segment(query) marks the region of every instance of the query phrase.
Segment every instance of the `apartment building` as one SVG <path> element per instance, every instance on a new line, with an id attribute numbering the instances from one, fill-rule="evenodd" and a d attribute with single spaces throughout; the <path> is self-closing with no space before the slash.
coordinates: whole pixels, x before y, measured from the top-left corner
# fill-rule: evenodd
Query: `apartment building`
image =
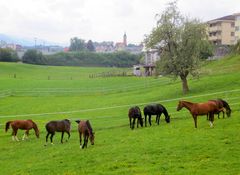
<path id="1" fill-rule="evenodd" d="M 207 32 L 208 31 L 209 40 L 213 42 L 216 45 L 231 45 L 235 43 L 235 16 L 233 15 L 228 15 L 230 16 L 226 16 L 212 20 L 207 22 L 208 26 Z"/>
<path id="2" fill-rule="evenodd" d="M 236 13 L 234 14 L 235 18 L 235 44 L 239 39 L 240 41 L 240 13 Z"/>

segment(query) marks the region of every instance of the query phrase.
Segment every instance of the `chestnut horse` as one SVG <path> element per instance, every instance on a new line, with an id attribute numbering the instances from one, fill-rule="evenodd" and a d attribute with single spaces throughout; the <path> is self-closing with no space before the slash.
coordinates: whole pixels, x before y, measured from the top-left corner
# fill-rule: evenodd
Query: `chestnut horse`
<path id="1" fill-rule="evenodd" d="M 89 138 L 92 145 L 94 145 L 94 133 L 93 131 L 90 123 L 89 120 L 85 121 L 82 121 L 78 120 L 75 122 L 79 123 L 78 125 L 78 129 L 80 141 L 80 148 L 84 149 L 82 148 L 86 147 L 87 149 L 88 139 Z M 83 146 L 82 143 L 82 135 L 83 133 L 84 141 Z"/>
<path id="2" fill-rule="evenodd" d="M 142 128 L 143 126 L 143 119 L 142 117 L 140 108 L 137 106 L 133 107 L 132 106 L 129 110 L 128 115 L 130 124 L 130 128 L 133 129 L 134 129 L 135 121 L 137 118 L 137 128 L 138 126 L 139 122 Z"/>
<path id="3" fill-rule="evenodd" d="M 147 125 L 147 116 L 149 116 L 149 123 L 151 127 L 151 115 L 156 115 L 156 121 L 159 126 L 160 118 L 161 114 L 163 113 L 165 116 L 165 121 L 168 123 L 170 123 L 170 115 L 169 115 L 167 110 L 163 105 L 159 104 L 151 104 L 144 107 L 145 125 L 146 127 Z"/>
<path id="4" fill-rule="evenodd" d="M 210 101 L 203 103 L 194 103 L 186 101 L 179 101 L 177 108 L 177 111 L 181 110 L 184 107 L 188 109 L 192 115 L 195 124 L 195 128 L 197 128 L 197 116 L 201 115 L 205 115 L 209 114 L 210 123 L 210 127 L 214 126 L 213 125 L 214 117 L 214 113 L 218 112 L 223 109 L 218 107 L 218 106 L 215 102 L 211 101 Z"/>
<path id="5" fill-rule="evenodd" d="M 51 121 L 47 123 L 45 127 L 46 127 L 47 133 L 46 138 L 46 142 L 45 147 L 46 145 L 47 144 L 49 135 L 51 134 L 50 138 L 51 142 L 52 145 L 53 143 L 53 139 L 52 141 L 54 134 L 55 136 L 55 132 L 62 132 L 61 141 L 61 143 L 63 143 L 63 139 L 64 133 L 65 131 L 68 135 L 68 139 L 70 138 L 70 134 L 71 124 L 70 120 L 66 119 L 58 121 Z"/>
<path id="6" fill-rule="evenodd" d="M 28 138 L 29 132 L 29 130 L 33 128 L 35 132 L 36 137 L 39 138 L 39 131 L 37 125 L 33 121 L 29 119 L 30 120 L 22 120 L 8 121 L 6 124 L 5 128 L 5 132 L 7 132 L 10 127 L 10 125 L 11 125 L 13 132 L 12 131 L 12 136 L 13 142 L 14 140 L 19 141 L 18 137 L 16 136 L 17 134 L 18 129 L 25 130 L 26 130 L 22 139 L 23 140 L 26 138 L 24 137 Z"/>

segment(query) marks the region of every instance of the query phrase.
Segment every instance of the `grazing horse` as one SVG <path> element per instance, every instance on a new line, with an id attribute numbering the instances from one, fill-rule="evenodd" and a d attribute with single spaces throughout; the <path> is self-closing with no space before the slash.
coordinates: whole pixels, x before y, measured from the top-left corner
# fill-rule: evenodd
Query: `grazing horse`
<path id="1" fill-rule="evenodd" d="M 218 112 L 217 110 L 215 114 L 218 114 L 218 119 L 220 118 L 219 115 L 221 111 L 223 114 L 223 119 L 225 115 L 224 116 L 225 112 L 224 114 L 224 108 L 226 111 L 226 113 L 229 118 L 231 115 L 231 109 L 229 105 L 226 101 L 219 98 L 215 100 L 208 100 L 214 102 L 215 102 L 217 106 L 218 106 L 220 110 Z M 207 119 L 209 119 L 208 117 L 208 113 L 207 115 Z"/>
<path id="2" fill-rule="evenodd" d="M 163 105 L 159 104 L 151 104 L 144 107 L 145 125 L 146 127 L 147 125 L 147 116 L 149 116 L 149 123 L 151 127 L 151 115 L 156 115 L 156 121 L 159 126 L 160 118 L 161 114 L 163 113 L 165 116 L 165 121 L 168 123 L 170 123 L 170 117 L 167 110 Z"/>
<path id="3" fill-rule="evenodd" d="M 94 145 L 94 133 L 93 131 L 90 123 L 88 119 L 87 121 L 80 121 L 78 125 L 78 129 L 80 141 L 80 148 L 84 149 L 82 148 L 86 147 L 87 149 L 88 138 L 89 138 L 92 145 Z M 84 141 L 83 146 L 82 143 L 82 135 L 83 133 Z M 77 121 L 76 121 L 77 123 L 79 122 Z"/>
<path id="4" fill-rule="evenodd" d="M 142 128 L 143 126 L 143 119 L 142 117 L 140 108 L 137 106 L 134 107 L 131 107 L 129 110 L 128 115 L 130 124 L 130 128 L 133 129 L 134 129 L 135 121 L 137 117 L 137 128 L 138 126 L 139 122 Z M 133 118 L 133 123 L 132 121 Z"/>
<path id="5" fill-rule="evenodd" d="M 13 121 L 8 121 L 6 124 L 5 128 L 5 132 L 7 132 L 10 127 L 10 125 L 11 125 L 13 132 L 12 131 L 12 136 L 13 142 L 14 140 L 19 141 L 16 135 L 17 135 L 17 133 L 18 129 L 25 130 L 26 130 L 22 139 L 23 140 L 26 138 L 24 137 L 28 138 L 29 132 L 29 130 L 33 128 L 35 132 L 36 137 L 39 138 L 39 131 L 37 126 L 36 123 L 35 123 L 31 120 L 17 120 Z"/>
<path id="6" fill-rule="evenodd" d="M 45 145 L 47 144 L 49 135 L 51 134 L 50 138 L 51 142 L 52 145 L 53 143 L 53 139 L 52 141 L 54 134 L 55 136 L 55 132 L 62 132 L 61 141 L 61 143 L 63 143 L 63 139 L 64 133 L 65 131 L 68 135 L 68 139 L 70 138 L 70 134 L 71 124 L 70 120 L 66 119 L 58 121 L 51 121 L 47 123 L 45 127 L 47 131 L 46 139 L 46 143 Z"/>
<path id="7" fill-rule="evenodd" d="M 192 115 L 195 124 L 195 128 L 197 128 L 197 116 L 202 115 L 204 115 L 209 114 L 210 120 L 210 127 L 214 126 L 213 125 L 214 117 L 214 113 L 219 112 L 219 110 L 221 110 L 215 102 L 211 101 L 210 101 L 203 103 L 194 103 L 186 101 L 179 101 L 177 108 L 177 111 L 181 110 L 184 107 L 188 109 Z"/>

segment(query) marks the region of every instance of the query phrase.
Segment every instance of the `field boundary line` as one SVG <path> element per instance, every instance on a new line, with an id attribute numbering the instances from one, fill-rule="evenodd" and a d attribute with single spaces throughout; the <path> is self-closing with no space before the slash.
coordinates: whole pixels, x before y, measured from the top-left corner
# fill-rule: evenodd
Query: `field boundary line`
<path id="1" fill-rule="evenodd" d="M 175 101 L 185 99 L 189 99 L 201 97 L 214 95 L 219 94 L 221 94 L 233 92 L 239 92 L 240 90 L 240 89 L 235 89 L 233 90 L 223 91 L 211 93 L 199 95 L 190 96 L 186 97 L 181 97 L 172 99 L 160 100 L 161 101 L 148 102 L 133 104 L 129 104 L 121 105 L 106 107 L 93 108 L 87 109 L 78 110 L 70 111 L 50 112 L 46 113 L 30 114 L 26 114 L 8 115 L 4 115 L 0 116 L 0 119 L 3 118 L 23 117 L 24 116 L 26 117 L 31 116 L 51 115 L 62 114 L 67 114 L 83 112 L 93 111 L 102 110 L 118 108 L 120 108 L 134 106 L 138 105 L 139 106 L 151 103 L 166 102 Z"/>

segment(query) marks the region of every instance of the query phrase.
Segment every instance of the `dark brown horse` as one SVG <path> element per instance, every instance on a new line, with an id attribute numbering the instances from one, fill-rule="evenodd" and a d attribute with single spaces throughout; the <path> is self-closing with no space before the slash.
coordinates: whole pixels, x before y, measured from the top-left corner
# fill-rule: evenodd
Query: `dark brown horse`
<path id="1" fill-rule="evenodd" d="M 231 115 L 231 109 L 229 105 L 225 100 L 219 98 L 215 100 L 208 100 L 216 103 L 216 105 L 220 108 L 218 109 L 222 109 L 218 111 L 217 110 L 215 114 L 218 114 L 218 119 L 220 118 L 219 115 L 221 111 L 223 114 L 223 119 L 225 115 L 224 108 L 226 111 L 226 113 L 229 118 Z M 208 116 L 207 114 L 207 119 L 209 119 Z"/>
<path id="2" fill-rule="evenodd" d="M 11 126 L 13 131 L 12 134 L 12 139 L 18 141 L 19 141 L 16 135 L 17 135 L 17 133 L 18 129 L 25 130 L 26 130 L 24 135 L 22 139 L 23 140 L 24 140 L 26 136 L 27 139 L 29 134 L 29 130 L 31 130 L 33 128 L 35 132 L 37 138 L 39 138 L 39 131 L 37 126 L 36 123 L 35 123 L 31 120 L 17 120 L 13 121 L 8 121 L 6 124 L 5 128 L 5 132 L 7 132 L 10 127 L 11 124 Z"/>
<path id="3" fill-rule="evenodd" d="M 181 110 L 183 107 L 187 108 L 192 115 L 195 124 L 195 128 L 197 128 L 197 116 L 201 115 L 205 115 L 209 114 L 210 124 L 211 128 L 213 125 L 214 117 L 214 113 L 218 112 L 222 109 L 217 106 L 215 102 L 211 101 L 210 101 L 203 103 L 194 103 L 186 101 L 179 101 L 177 108 L 177 111 Z"/>
<path id="4" fill-rule="evenodd" d="M 53 139 L 52 141 L 54 134 L 55 136 L 55 132 L 62 132 L 61 141 L 61 143 L 63 143 L 63 139 L 64 133 L 65 131 L 68 135 L 68 139 L 70 138 L 70 134 L 71 124 L 70 120 L 66 119 L 62 120 L 56 121 L 51 121 L 47 123 L 45 127 L 46 127 L 47 133 L 46 138 L 46 142 L 45 146 L 47 144 L 49 135 L 51 134 L 50 138 L 51 142 L 52 145 L 53 143 Z"/>
<path id="5" fill-rule="evenodd" d="M 94 145 L 94 133 L 90 123 L 89 120 L 85 121 L 80 121 L 80 120 L 75 122 L 79 123 L 78 126 L 79 135 L 80 141 L 80 148 L 84 149 L 82 148 L 86 147 L 87 149 L 88 139 L 89 138 L 92 145 Z M 84 141 L 83 146 L 82 143 L 82 135 L 83 133 Z"/>
<path id="6" fill-rule="evenodd" d="M 165 121 L 168 123 L 170 123 L 170 115 L 169 115 L 167 110 L 163 105 L 159 104 L 150 104 L 144 107 L 145 125 L 146 127 L 147 125 L 147 116 L 149 116 L 149 123 L 151 127 L 151 117 L 152 115 L 156 115 L 156 121 L 159 126 L 160 118 L 161 114 L 163 113 L 165 116 Z"/>
<path id="7" fill-rule="evenodd" d="M 140 108 L 137 106 L 134 107 L 131 107 L 129 110 L 128 115 L 130 124 L 130 128 L 133 129 L 134 129 L 135 121 L 137 118 L 137 128 L 140 122 L 141 127 L 143 127 L 143 119 L 142 117 Z"/>

